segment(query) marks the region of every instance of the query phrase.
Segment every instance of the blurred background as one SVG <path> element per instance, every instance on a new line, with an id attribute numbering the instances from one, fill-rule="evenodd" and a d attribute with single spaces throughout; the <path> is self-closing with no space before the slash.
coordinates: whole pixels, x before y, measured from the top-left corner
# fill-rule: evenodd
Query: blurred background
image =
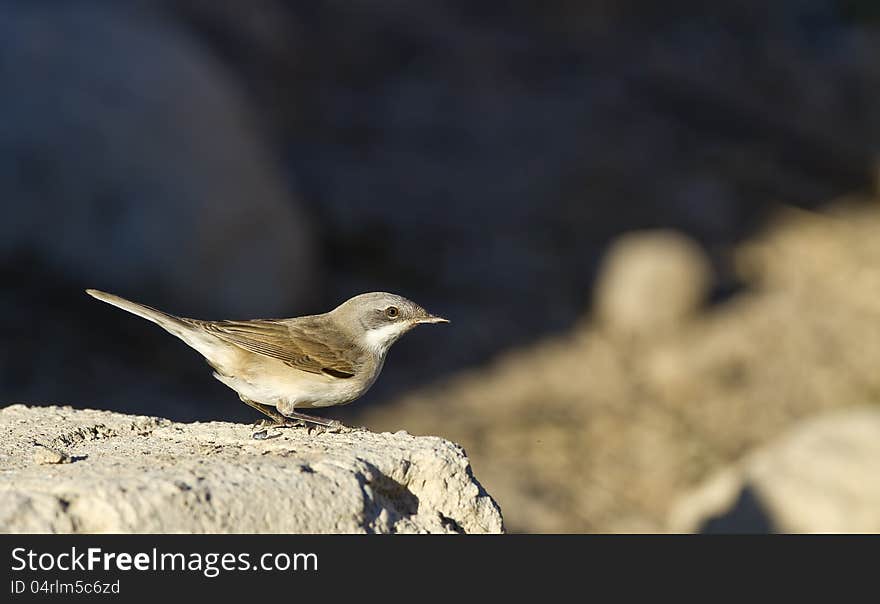
<path id="1" fill-rule="evenodd" d="M 185 316 L 204 318 L 286 317 L 328 310 L 354 294 L 375 290 L 397 292 L 454 321 L 449 327 L 416 330 L 396 345 L 377 385 L 357 404 L 329 415 L 375 429 L 439 435 L 459 442 L 472 458 L 475 474 L 500 504 L 509 530 L 517 532 L 744 531 L 880 531 L 880 208 L 876 189 L 880 130 L 880 5 L 871 0 L 624 1 L 306 0 L 0 0 L 0 401 L 110 409 L 190 421 L 257 419 L 188 347 L 150 324 L 85 297 L 83 287 L 99 288 Z"/>

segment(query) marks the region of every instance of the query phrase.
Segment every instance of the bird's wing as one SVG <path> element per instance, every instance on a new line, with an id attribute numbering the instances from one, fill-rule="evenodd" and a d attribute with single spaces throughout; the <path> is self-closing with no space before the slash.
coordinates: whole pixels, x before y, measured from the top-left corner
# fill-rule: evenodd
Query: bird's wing
<path id="1" fill-rule="evenodd" d="M 325 334 L 321 339 L 316 338 L 313 332 L 306 327 L 299 327 L 282 320 L 223 321 L 206 321 L 186 320 L 195 324 L 223 340 L 251 352 L 277 359 L 294 368 L 311 373 L 322 374 L 343 379 L 353 377 L 356 371 L 354 365 L 343 356 L 343 348 Z"/>

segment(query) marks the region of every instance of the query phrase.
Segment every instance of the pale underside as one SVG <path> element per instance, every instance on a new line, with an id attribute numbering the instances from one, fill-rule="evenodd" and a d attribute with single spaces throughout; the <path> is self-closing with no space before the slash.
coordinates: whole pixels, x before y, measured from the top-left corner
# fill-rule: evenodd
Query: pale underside
<path id="1" fill-rule="evenodd" d="M 256 355 L 248 355 L 248 360 L 238 365 L 234 375 L 224 375 L 215 370 L 214 377 L 249 400 L 276 407 L 283 413 L 291 409 L 302 408 L 316 408 L 343 405 L 351 402 L 363 394 L 372 384 L 373 380 L 365 382 L 307 373 L 292 368 L 272 359 L 260 358 Z"/>
<path id="2" fill-rule="evenodd" d="M 367 350 L 356 352 L 346 338 L 314 327 L 306 320 L 253 321 L 241 322 L 207 322 L 183 319 L 197 329 L 188 331 L 184 339 L 205 356 L 216 370 L 213 376 L 242 396 L 252 401 L 276 407 L 282 414 L 296 408 L 304 409 L 343 405 L 354 401 L 371 387 L 382 368 L 388 347 L 402 334 L 402 326 L 387 326 L 365 333 L 363 345 Z"/>

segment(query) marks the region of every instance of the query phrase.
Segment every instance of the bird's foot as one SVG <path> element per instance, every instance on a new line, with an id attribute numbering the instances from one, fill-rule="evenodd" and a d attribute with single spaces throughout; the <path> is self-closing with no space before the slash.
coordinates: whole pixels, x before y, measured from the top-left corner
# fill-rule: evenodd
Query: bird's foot
<path id="1" fill-rule="evenodd" d="M 315 434 L 332 433 L 334 434 L 354 432 L 354 429 L 343 424 L 337 420 L 330 420 L 325 424 L 315 424 L 308 426 L 308 434 Z"/>
<path id="2" fill-rule="evenodd" d="M 308 425 L 305 421 L 297 419 L 286 419 L 283 421 L 279 421 L 264 419 L 259 419 L 251 427 L 258 430 L 252 434 L 252 438 L 258 440 L 265 440 L 279 437 L 283 434 L 278 430 L 286 428 L 307 427 Z"/>
<path id="3" fill-rule="evenodd" d="M 305 424 L 309 434 L 335 433 L 350 432 L 352 429 L 344 425 L 337 420 L 309 415 L 293 410 L 289 410 L 284 414 L 288 422 L 301 422 Z"/>
<path id="4" fill-rule="evenodd" d="M 275 427 L 280 428 L 292 428 L 309 427 L 309 423 L 303 420 L 297 419 L 288 419 L 281 423 L 275 424 Z"/>
<path id="5" fill-rule="evenodd" d="M 313 417 L 302 414 L 296 414 L 300 417 L 285 417 L 284 421 L 275 421 L 263 419 L 257 421 L 251 426 L 255 429 L 260 428 L 251 436 L 257 440 L 265 440 L 281 436 L 280 429 L 289 428 L 306 428 L 308 435 L 317 435 L 325 433 L 350 433 L 357 429 L 345 425 L 337 420 Z M 277 430 L 272 433 L 272 429 Z"/>
<path id="6" fill-rule="evenodd" d="M 251 426 L 253 431 L 252 438 L 256 440 L 265 440 L 280 437 L 281 433 L 277 431 L 271 431 L 272 428 L 282 427 L 283 423 L 270 419 L 263 418 L 255 421 Z"/>

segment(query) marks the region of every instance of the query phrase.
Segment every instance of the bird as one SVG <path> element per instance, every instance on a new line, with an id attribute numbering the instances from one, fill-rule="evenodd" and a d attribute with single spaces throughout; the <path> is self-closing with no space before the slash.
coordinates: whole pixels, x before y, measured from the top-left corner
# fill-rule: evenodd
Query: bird
<path id="1" fill-rule="evenodd" d="M 374 383 L 382 370 L 389 348 L 403 335 L 420 324 L 450 323 L 448 319 L 428 313 L 424 308 L 402 296 L 385 292 L 371 292 L 354 296 L 327 313 L 283 319 L 224 320 L 212 321 L 180 317 L 103 291 L 86 289 L 90 296 L 155 323 L 200 353 L 214 370 L 213 376 L 238 394 L 242 401 L 268 417 L 272 425 L 299 425 L 304 422 L 326 427 L 341 426 L 339 422 L 302 413 L 299 409 L 314 409 L 349 404 L 363 395 Z"/>

